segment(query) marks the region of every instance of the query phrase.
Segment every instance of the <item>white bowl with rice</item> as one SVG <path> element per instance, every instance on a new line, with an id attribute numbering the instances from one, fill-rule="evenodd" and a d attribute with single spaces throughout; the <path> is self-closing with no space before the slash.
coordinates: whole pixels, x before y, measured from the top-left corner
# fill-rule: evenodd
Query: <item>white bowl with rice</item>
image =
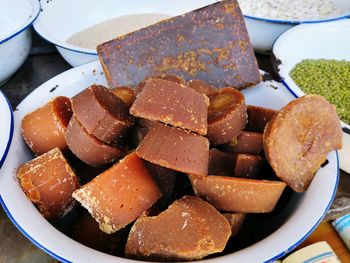
<path id="1" fill-rule="evenodd" d="M 139 29 L 155 23 L 166 18 L 182 14 L 207 5 L 216 2 L 215 0 L 199 0 L 195 1 L 177 0 L 176 2 L 168 0 L 148 0 L 150 1 L 136 0 L 123 1 L 121 0 L 102 0 L 97 2 L 92 0 L 76 0 L 74 1 L 64 0 L 58 1 L 42 1 L 41 6 L 42 10 L 38 18 L 34 24 L 34 28 L 41 37 L 55 45 L 60 53 L 68 63 L 74 67 L 97 59 L 96 45 L 106 42 L 116 37 Z"/>
<path id="2" fill-rule="evenodd" d="M 280 35 L 284 32 L 296 25 L 306 23 L 310 24 L 315 23 L 319 23 L 336 20 L 343 19 L 350 16 L 350 1 L 346 0 L 295 0 L 291 1 L 287 0 L 238 0 L 243 14 L 251 41 L 255 51 L 262 53 L 267 53 L 271 51 L 273 44 Z"/>

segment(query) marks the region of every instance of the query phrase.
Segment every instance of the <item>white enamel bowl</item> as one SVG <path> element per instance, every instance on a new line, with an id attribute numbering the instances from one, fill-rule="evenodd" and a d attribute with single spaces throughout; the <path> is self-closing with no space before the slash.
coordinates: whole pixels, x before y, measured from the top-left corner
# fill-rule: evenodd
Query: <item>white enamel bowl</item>
<path id="1" fill-rule="evenodd" d="M 96 61 L 67 71 L 46 82 L 35 90 L 21 102 L 14 114 L 14 130 L 13 141 L 8 156 L 0 173 L 0 201 L 6 212 L 13 222 L 22 233 L 36 245 L 54 257 L 63 262 L 87 263 L 94 262 L 114 263 L 119 262 L 131 262 L 127 259 L 119 258 L 96 251 L 78 243 L 61 233 L 47 221 L 41 215 L 32 203 L 27 199 L 20 186 L 16 177 L 16 170 L 18 166 L 33 157 L 23 141 L 20 132 L 20 124 L 23 117 L 27 114 L 45 103 L 50 99 L 59 95 L 72 96 L 94 83 L 106 85 L 106 81 L 99 63 Z M 308 191 L 303 194 L 292 194 L 288 204 L 282 207 L 281 213 L 273 219 L 280 227 L 264 239 L 253 245 L 234 253 L 211 259 L 203 260 L 207 262 L 259 262 L 272 261 L 284 255 L 300 244 L 312 231 L 318 225 L 328 209 L 335 195 L 339 175 L 338 162 L 336 152 L 331 152 L 327 157 L 329 163 L 318 171 Z M 247 103 L 278 109 L 294 98 L 279 82 L 267 81 L 244 91 Z M 52 91 L 53 86 L 57 88 Z"/>
<path id="2" fill-rule="evenodd" d="M 17 71 L 18 68 L 23 64 L 29 53 L 31 46 L 31 33 L 30 26 L 36 18 L 39 13 L 40 5 L 38 0 L 14 0 L 8 1 L 4 0 L 0 0 L 0 86 Z"/>
<path id="3" fill-rule="evenodd" d="M 150 13 L 155 13 L 173 16 L 179 15 L 217 1 L 213 0 L 199 0 L 195 1 L 181 0 L 174 1 L 170 0 L 130 0 L 126 1 L 122 0 L 103 0 L 99 1 L 91 0 L 56 0 L 54 1 L 42 1 L 41 4 L 42 11 L 34 24 L 35 31 L 45 39 L 55 45 L 60 53 L 67 62 L 74 67 L 97 59 L 97 53 L 95 49 L 89 49 L 80 47 L 66 43 L 66 40 L 76 33 L 97 24 L 116 17 L 133 14 Z"/>
<path id="4" fill-rule="evenodd" d="M 11 106 L 9 102 L 0 89 L 0 118 L 1 122 L 0 135 L 0 170 L 6 158 L 9 148 L 11 144 L 13 133 L 13 114 Z"/>
<path id="5" fill-rule="evenodd" d="M 275 43 L 273 49 L 273 54 L 276 59 L 276 70 L 286 87 L 297 97 L 304 95 L 304 93 L 296 84 L 292 79 L 289 74 L 296 64 L 305 59 L 328 59 L 345 60 L 350 61 L 350 18 L 343 20 L 313 25 L 300 25 L 284 33 Z M 342 170 L 350 173 L 350 125 L 346 123 L 342 122 L 343 131 L 349 131 L 343 133 L 343 149 L 339 151 L 340 166 Z"/>
<path id="6" fill-rule="evenodd" d="M 299 24 L 315 24 L 330 21 L 343 19 L 350 16 L 350 1 L 346 0 L 331 0 L 340 10 L 344 10 L 342 15 L 330 17 L 324 19 L 304 20 L 297 20 L 275 19 L 264 17 L 251 16 L 246 14 L 244 16 L 249 36 L 254 49 L 261 53 L 267 53 L 271 51 L 273 44 L 276 40 L 282 33 Z"/>

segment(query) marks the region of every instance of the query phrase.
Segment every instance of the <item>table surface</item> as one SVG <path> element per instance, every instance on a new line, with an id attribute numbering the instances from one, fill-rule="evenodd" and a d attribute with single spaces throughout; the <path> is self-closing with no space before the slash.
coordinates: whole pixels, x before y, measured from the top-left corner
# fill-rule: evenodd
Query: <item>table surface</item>
<path id="1" fill-rule="evenodd" d="M 60 73 L 71 68 L 57 52 L 54 47 L 44 42 L 36 35 L 34 35 L 33 47 L 30 55 L 21 68 L 11 77 L 9 81 L 2 86 L 1 89 L 9 99 L 14 109 L 24 97 L 41 84 Z M 8 262 L 25 263 L 34 262 L 36 263 L 57 262 L 32 244 L 15 228 L 2 209 L 0 207 L 0 262 Z M 350 262 L 350 254 L 329 223 L 322 223 L 316 230 L 301 246 L 324 240 L 328 241 L 343 262 Z M 341 171 L 340 181 L 337 194 L 329 213 L 326 215 L 325 220 L 331 220 L 345 214 L 350 213 L 350 176 Z M 271 73 L 275 77 L 270 57 L 265 55 L 257 55 L 260 68 Z"/>

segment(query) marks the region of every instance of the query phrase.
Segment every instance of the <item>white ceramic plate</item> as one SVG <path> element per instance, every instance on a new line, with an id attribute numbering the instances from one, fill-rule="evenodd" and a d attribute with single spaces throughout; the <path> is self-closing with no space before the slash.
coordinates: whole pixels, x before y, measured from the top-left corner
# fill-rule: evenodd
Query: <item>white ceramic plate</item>
<path id="1" fill-rule="evenodd" d="M 1 197 L 0 201 L 9 217 L 21 232 L 36 245 L 54 257 L 63 262 L 87 263 L 98 262 L 110 263 L 115 262 L 129 262 L 130 260 L 107 255 L 82 245 L 74 241 L 60 232 L 44 219 L 32 203 L 27 199 L 20 186 L 16 177 L 16 170 L 18 166 L 33 157 L 23 141 L 20 132 L 20 124 L 23 117 L 28 113 L 46 103 L 49 99 L 59 95 L 72 96 L 94 83 L 106 85 L 106 81 L 98 61 L 96 61 L 67 71 L 46 82 L 35 90 L 22 101 L 14 115 L 14 134 L 8 157 L 0 173 L 0 191 Z M 300 244 L 312 231 L 318 225 L 328 209 L 334 197 L 338 180 L 338 162 L 336 152 L 331 152 L 327 157 L 329 163 L 318 171 L 308 191 L 303 194 L 292 194 L 287 205 L 282 207 L 281 213 L 273 219 L 280 227 L 266 238 L 251 246 L 234 253 L 212 259 L 203 260 L 207 262 L 257 262 L 272 261 L 284 255 Z M 294 98 L 280 83 L 273 81 L 266 81 L 244 91 L 247 103 L 278 109 Z"/>
<path id="2" fill-rule="evenodd" d="M 215 2 L 218 0 L 198 0 L 194 1 L 182 0 L 150 0 L 146 1 L 142 0 L 102 0 L 97 2 L 94 0 L 63 0 L 57 1 L 42 1 L 41 4 L 42 11 L 34 24 L 35 30 L 46 40 L 54 44 L 66 61 L 74 67 L 97 59 L 97 53 L 95 49 L 88 49 L 72 45 L 64 42 L 69 38 L 76 33 L 97 24 L 116 17 L 133 14 L 154 13 L 163 14 L 171 16 L 179 15 L 207 5 Z"/>
<path id="3" fill-rule="evenodd" d="M 14 125 L 12 108 L 9 102 L 0 89 L 0 118 L 1 122 L 0 135 L 0 170 L 6 158 L 9 148 L 11 144 L 13 133 L 13 125 Z"/>
<path id="4" fill-rule="evenodd" d="M 305 59 L 327 59 L 346 60 L 350 62 L 350 19 L 343 20 L 312 25 L 301 25 L 297 26 L 283 34 L 275 43 L 273 49 L 273 53 L 277 61 L 276 69 L 283 82 L 296 98 L 305 94 L 296 84 L 289 75 L 290 71 L 300 62 Z M 346 123 L 342 122 L 343 131 L 348 130 L 348 133 L 343 132 L 343 149 L 339 151 L 340 167 L 346 172 L 350 173 L 350 125 Z"/>

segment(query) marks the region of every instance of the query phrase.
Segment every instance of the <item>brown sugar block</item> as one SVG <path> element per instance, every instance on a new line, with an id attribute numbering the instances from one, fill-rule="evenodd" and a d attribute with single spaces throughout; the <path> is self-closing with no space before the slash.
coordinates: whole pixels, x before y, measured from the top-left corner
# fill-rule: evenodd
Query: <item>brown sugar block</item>
<path id="1" fill-rule="evenodd" d="M 26 143 L 37 156 L 42 154 L 56 147 L 60 148 L 62 150 L 66 150 L 68 147 L 66 143 L 64 135 L 68 124 L 72 114 L 70 100 L 65 97 L 56 97 L 40 108 L 26 115 L 23 119 L 21 125 L 21 132 Z"/>
<path id="2" fill-rule="evenodd" d="M 203 176 L 208 175 L 209 145 L 208 140 L 204 137 L 187 131 L 157 123 L 147 134 L 136 150 L 136 153 L 142 158 L 152 163 L 157 164 L 163 167 L 181 172 Z"/>
<path id="3" fill-rule="evenodd" d="M 205 135 L 207 132 L 207 122 L 209 99 L 204 95 L 197 92 L 192 89 L 180 85 L 174 82 L 158 79 L 151 79 L 147 81 L 145 86 L 130 109 L 130 113 L 135 116 L 144 118 L 149 120 L 158 121 L 178 127 L 186 129 Z"/>
<path id="4" fill-rule="evenodd" d="M 306 191 L 313 178 L 315 173 L 326 159 L 327 154 L 331 151 L 342 147 L 342 131 L 340 121 L 335 111 L 335 107 L 324 98 L 317 95 L 307 95 L 293 101 L 288 104 L 270 121 L 265 129 L 264 136 L 264 148 L 266 157 L 269 163 L 278 177 L 285 182 L 294 190 L 298 192 Z"/>
<path id="5" fill-rule="evenodd" d="M 237 153 L 256 154 L 260 154 L 263 150 L 263 134 L 261 133 L 256 132 L 242 131 L 238 136 L 236 140 L 231 141 L 230 143 L 221 145 L 219 149 L 225 152 L 232 153 Z"/>
<path id="6" fill-rule="evenodd" d="M 208 255 L 223 251 L 231 233 L 230 225 L 225 217 L 219 213 L 216 209 L 206 202 L 197 197 L 191 196 L 186 196 L 176 201 L 166 210 L 157 216 L 151 217 L 144 216 L 139 218 L 132 227 L 127 241 L 125 253 L 127 257 L 132 258 L 161 261 L 185 261 L 198 260 Z"/>
<path id="7" fill-rule="evenodd" d="M 209 152 L 209 165 L 208 174 L 213 175 L 221 175 L 232 176 L 234 172 L 234 169 L 235 159 L 233 154 L 222 152 L 216 149 L 212 148 Z"/>
<path id="8" fill-rule="evenodd" d="M 109 234 L 114 233 L 134 220 L 153 205 L 161 196 L 161 192 L 145 166 L 143 160 L 138 157 L 135 153 L 131 153 L 119 162 L 73 193 L 73 197 L 81 203 L 97 221 L 101 230 Z"/>
<path id="9" fill-rule="evenodd" d="M 236 0 L 228 0 L 218 2 L 183 15 L 164 20 L 158 23 L 112 40 L 97 47 L 97 51 L 108 82 L 113 87 L 128 85 L 134 86 L 148 76 L 155 76 L 163 74 L 173 74 L 183 77 L 186 81 L 192 79 L 200 79 L 216 87 L 226 87 L 243 88 L 258 83 L 261 79 L 253 49 L 250 43 L 243 17 Z"/>
<path id="10" fill-rule="evenodd" d="M 231 236 L 235 236 L 238 233 L 242 226 L 244 222 L 246 214 L 244 213 L 223 213 L 223 214 L 230 224 L 231 228 Z"/>
<path id="11" fill-rule="evenodd" d="M 225 88 L 213 94 L 209 95 L 210 103 L 208 110 L 208 131 L 207 136 L 211 144 L 215 145 L 222 144 L 229 142 L 235 139 L 241 132 L 247 123 L 247 119 L 246 106 L 243 94 L 236 90 L 231 88 Z"/>
<path id="12" fill-rule="evenodd" d="M 217 91 L 217 89 L 205 82 L 197 79 L 193 79 L 188 81 L 187 84 L 188 87 L 193 89 L 200 93 L 204 94 L 208 96 L 213 93 Z"/>
<path id="13" fill-rule="evenodd" d="M 142 118 L 137 118 L 134 126 L 132 127 L 131 128 L 128 133 L 128 144 L 131 149 L 137 148 L 140 143 L 154 124 L 154 123 L 158 123 L 157 122 L 149 120 Z"/>
<path id="14" fill-rule="evenodd" d="M 128 234 L 128 228 L 124 228 L 113 234 L 107 234 L 99 229 L 99 225 L 90 214 L 86 212 L 79 219 L 73 226 L 71 232 L 71 237 L 78 242 L 84 245 L 99 251 L 110 254 L 120 256 L 124 256 L 125 245 Z"/>
<path id="15" fill-rule="evenodd" d="M 273 210 L 283 191 L 286 185 L 285 182 L 260 180 L 241 178 L 222 176 L 208 176 L 204 178 L 200 178 L 192 176 L 189 176 L 194 191 L 197 195 L 210 203 L 219 210 L 231 212 L 254 213 L 267 213 Z"/>
<path id="16" fill-rule="evenodd" d="M 105 143 L 97 139 L 93 136 L 89 134 L 79 122 L 75 116 L 73 115 L 67 128 L 66 137 L 66 141 L 68 145 L 70 150 L 81 160 L 86 163 L 93 166 L 101 166 L 105 164 L 110 163 L 120 158 L 124 154 L 124 150 Z"/>
<path id="17" fill-rule="evenodd" d="M 233 174 L 235 177 L 248 178 L 255 179 L 259 177 L 263 171 L 264 164 L 263 160 L 260 156 L 256 155 L 248 154 L 236 154 L 234 160 L 234 170 Z"/>
<path id="18" fill-rule="evenodd" d="M 267 123 L 276 115 L 277 111 L 272 109 L 257 106 L 249 105 L 247 107 L 248 121 L 247 126 L 246 124 L 245 130 L 249 131 L 258 132 L 262 133 L 264 130 Z"/>
<path id="19" fill-rule="evenodd" d="M 23 190 L 29 199 L 35 204 L 36 204 L 41 214 L 46 218 L 50 220 L 54 220 L 59 218 L 71 210 L 75 203 L 72 195 L 73 191 L 80 187 L 77 177 L 67 162 L 59 148 L 55 148 L 43 154 L 36 158 L 25 163 L 18 168 L 17 175 Z"/>
<path id="20" fill-rule="evenodd" d="M 76 117 L 85 129 L 101 141 L 108 143 L 120 142 L 123 138 L 128 128 L 134 123 L 128 111 L 128 108 L 123 101 L 113 94 L 111 91 L 104 87 L 99 85 L 93 85 L 72 97 L 72 109 Z"/>
<path id="21" fill-rule="evenodd" d="M 136 87 L 136 93 L 139 94 L 142 90 L 146 84 L 147 81 L 151 79 L 158 78 L 156 79 L 161 79 L 174 82 L 179 84 L 182 85 L 186 85 L 186 81 L 182 78 L 178 76 L 170 74 L 163 74 L 159 76 L 156 76 L 148 77 L 141 81 Z"/>
<path id="22" fill-rule="evenodd" d="M 157 184 L 162 194 L 162 197 L 158 200 L 157 204 L 162 207 L 164 207 L 168 206 L 169 202 L 172 198 L 175 185 L 176 176 L 176 172 L 174 171 L 146 161 L 144 161 L 146 167 Z"/>
<path id="23" fill-rule="evenodd" d="M 130 87 L 124 86 L 120 87 L 118 87 L 112 90 L 113 94 L 115 94 L 119 99 L 123 101 L 128 108 L 130 108 L 136 98 L 136 94 L 134 90 Z"/>

